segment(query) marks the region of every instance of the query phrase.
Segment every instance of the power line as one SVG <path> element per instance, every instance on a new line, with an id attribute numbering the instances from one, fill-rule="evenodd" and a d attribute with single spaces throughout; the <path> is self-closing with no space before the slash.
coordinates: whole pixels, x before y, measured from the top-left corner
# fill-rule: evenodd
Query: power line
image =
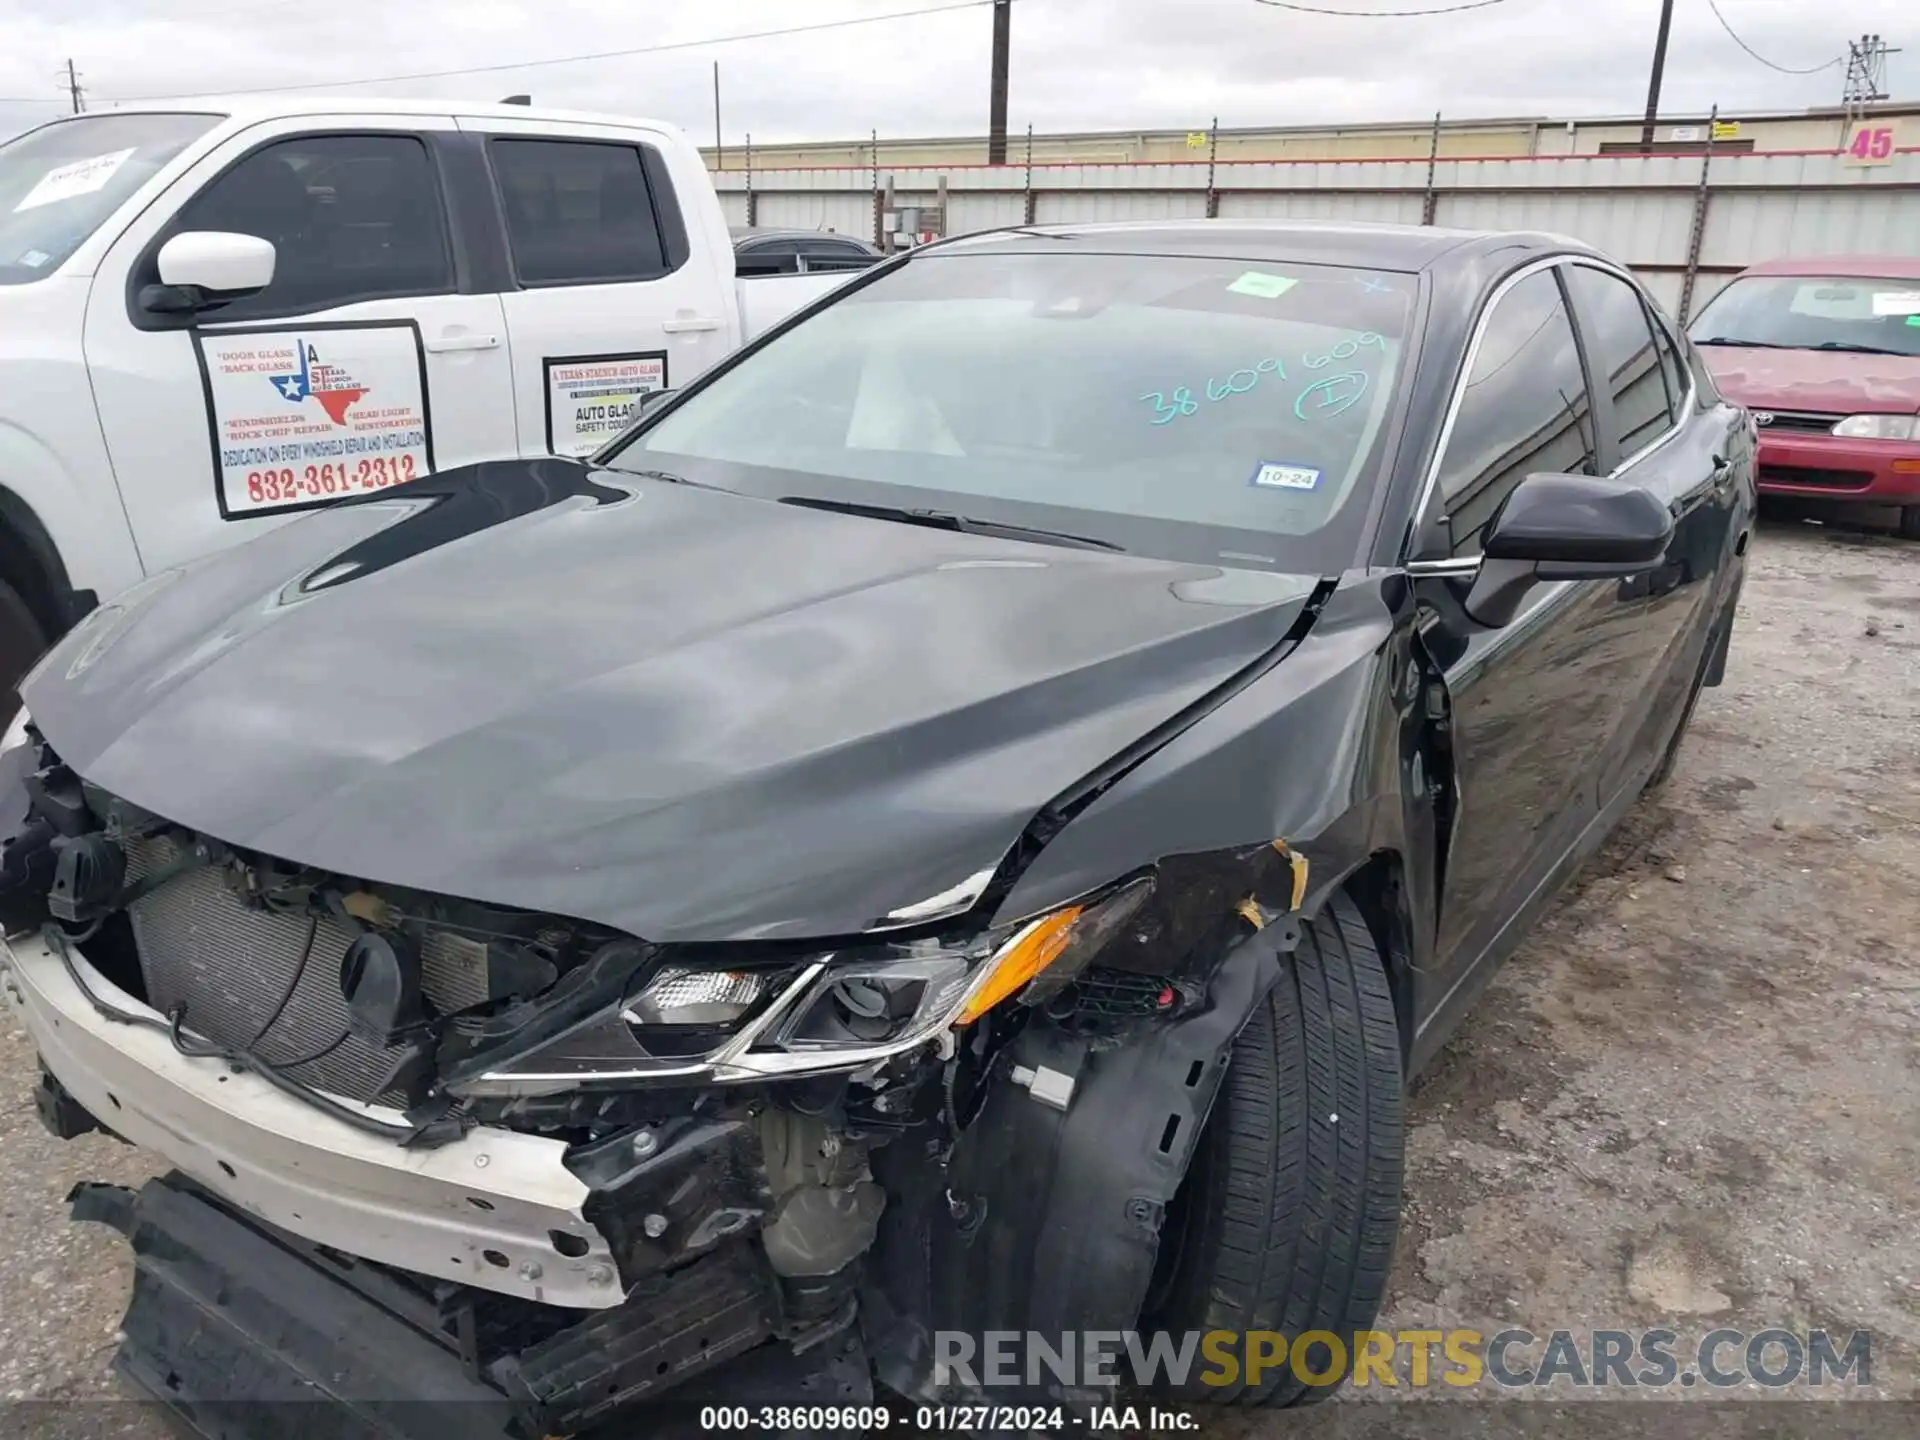
<path id="1" fill-rule="evenodd" d="M 1296 3 L 1291 0 L 1255 0 L 1261 4 L 1290 11 L 1346 18 L 1407 18 L 1449 14 L 1485 8 L 1506 2 L 1506 0 L 1473 0 L 1444 6 L 1407 10 L 1381 11 L 1340 9 Z"/>
<path id="2" fill-rule="evenodd" d="M 182 94 L 156 94 L 116 97 L 124 100 L 147 101 L 192 98 L 192 94 L 210 93 L 241 95 L 334 88 L 339 86 L 404 82 L 503 72 L 645 55 L 845 28 L 992 5 L 993 0 L 951 0 L 945 3 L 880 14 L 769 29 L 761 31 L 554 58 L 432 71 L 310 82 Z"/>
<path id="3" fill-rule="evenodd" d="M 1759 54 L 1736 33 L 1720 10 L 1716 0 L 1707 0 L 1709 7 L 1721 26 L 1729 36 L 1748 56 L 1770 69 L 1788 75 L 1805 75 L 1814 74 L 1841 64 L 1844 57 L 1836 56 L 1816 66 L 1801 68 L 1782 66 Z"/>

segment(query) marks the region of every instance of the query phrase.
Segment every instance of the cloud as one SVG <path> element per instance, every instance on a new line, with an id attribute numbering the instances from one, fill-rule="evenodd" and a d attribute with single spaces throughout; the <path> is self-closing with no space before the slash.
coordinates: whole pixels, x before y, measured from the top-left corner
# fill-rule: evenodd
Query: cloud
<path id="1" fill-rule="evenodd" d="M 1216 114 L 1223 126 L 1302 125 L 1407 120 L 1428 116 L 1583 116 L 1640 111 L 1660 0 L 1520 0 L 1461 14 L 1391 21 L 1295 13 L 1242 0 L 1015 0 L 1009 118 L 1014 131 L 1204 127 Z M 94 109 L 144 96 L 215 92 L 481 65 L 670 43 L 911 8 L 916 0 L 824 0 L 803 9 L 769 0 L 713 0 L 696 7 L 623 0 L 574 0 L 563 8 L 528 0 L 336 0 L 324 6 L 264 5 L 234 0 L 92 0 L 82 8 L 67 0 L 0 0 L 0 134 L 64 113 L 56 73 L 71 56 Z M 983 133 L 986 123 L 991 15 L 985 6 L 816 33 L 589 62 L 319 91 L 353 104 L 381 94 L 490 100 L 529 91 L 536 103 L 646 115 L 678 122 L 705 141 L 713 132 L 711 63 L 721 63 L 723 122 L 728 144 L 805 139 Z M 1664 88 L 1663 109 L 1790 110 L 1838 102 L 1842 71 L 1797 77 L 1773 72 L 1741 53 L 1702 0 L 1678 0 Z M 1897 44 L 1911 0 L 1847 0 L 1833 7 L 1794 0 L 1720 0 L 1721 9 L 1754 49 L 1783 65 L 1806 66 L 1843 53 L 1848 36 L 1878 29 Z M 1920 50 L 1892 58 L 1892 90 L 1909 90 Z M 1318 0 L 1347 9 L 1413 7 L 1421 0 Z"/>

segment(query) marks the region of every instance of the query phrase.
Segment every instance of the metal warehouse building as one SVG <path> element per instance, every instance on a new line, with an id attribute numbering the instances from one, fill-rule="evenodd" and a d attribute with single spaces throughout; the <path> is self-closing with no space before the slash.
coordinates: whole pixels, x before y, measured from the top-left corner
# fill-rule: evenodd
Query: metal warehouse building
<path id="1" fill-rule="evenodd" d="M 1320 219 L 1548 231 L 1580 238 L 1634 267 L 1669 311 L 1684 321 L 1742 267 L 1777 256 L 1873 252 L 1920 256 L 1920 105 L 1886 106 L 1852 122 L 1841 110 L 1670 118 L 1655 128 L 1654 154 L 1641 153 L 1639 119 L 1482 121 L 1327 128 L 1033 136 L 1011 136 L 1006 165 L 988 166 L 984 138 L 814 143 L 707 152 L 729 223 L 830 230 L 867 237 L 887 247 L 1007 225 L 1214 217 Z"/>
<path id="2" fill-rule="evenodd" d="M 1219 161 L 1383 159 L 1426 159 L 1434 148 L 1433 120 L 1352 125 L 1207 129 L 1203 122 L 1193 130 L 1113 131 L 1033 135 L 1030 158 L 1024 133 L 1009 136 L 1008 161 L 1039 165 L 1186 162 L 1210 150 Z M 1639 116 L 1576 119 L 1529 118 L 1440 120 L 1437 154 L 1443 158 L 1629 153 L 1639 150 L 1643 121 Z M 893 140 L 883 135 L 876 142 L 868 138 L 761 145 L 727 145 L 718 158 L 711 145 L 702 152 L 712 168 L 765 170 L 816 167 L 923 168 L 986 164 L 988 142 L 984 136 Z M 1846 115 L 1833 108 L 1791 112 L 1747 112 L 1722 115 L 1715 148 L 1724 152 L 1835 149 L 1841 143 Z M 1702 114 L 1664 118 L 1655 131 L 1655 150 L 1683 154 L 1703 147 L 1710 119 Z M 1872 111 L 1875 122 L 1920 118 L 1920 104 L 1879 106 Z"/>

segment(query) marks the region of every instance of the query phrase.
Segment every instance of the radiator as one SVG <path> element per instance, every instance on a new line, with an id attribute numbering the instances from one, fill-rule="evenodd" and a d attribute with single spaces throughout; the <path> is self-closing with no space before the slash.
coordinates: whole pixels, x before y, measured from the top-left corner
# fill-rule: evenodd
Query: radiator
<path id="1" fill-rule="evenodd" d="M 341 962 L 355 932 L 333 917 L 289 914 L 249 907 L 228 887 L 219 868 L 189 869 L 133 904 L 130 914 L 149 1004 L 166 1015 L 184 1006 L 183 1028 L 218 1044 L 245 1047 L 295 1080 L 329 1093 L 364 1102 L 385 1099 L 379 1085 L 395 1057 L 394 1052 L 349 1031 L 347 1006 L 339 984 Z M 422 992 L 443 1013 L 480 1003 L 485 997 L 484 965 L 469 942 L 443 935 L 430 937 L 423 947 Z M 137 879 L 173 862 L 182 853 L 179 841 L 164 835 L 130 843 L 128 879 Z M 299 978 L 277 1019 L 273 1014 L 297 972 Z"/>

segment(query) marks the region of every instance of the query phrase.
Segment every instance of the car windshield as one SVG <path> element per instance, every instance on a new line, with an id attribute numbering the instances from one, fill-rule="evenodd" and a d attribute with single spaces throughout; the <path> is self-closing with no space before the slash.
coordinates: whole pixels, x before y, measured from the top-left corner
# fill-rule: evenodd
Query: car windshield
<path id="1" fill-rule="evenodd" d="M 1892 354 L 1920 356 L 1920 279 L 1796 276 L 1740 277 L 1715 296 L 1688 330 L 1695 343 Z"/>
<path id="2" fill-rule="evenodd" d="M 67 259 L 142 183 L 221 118 L 214 114 L 90 115 L 46 125 L 0 145 L 0 285 L 25 284 L 46 276 Z"/>
<path id="3" fill-rule="evenodd" d="M 931 519 L 1055 531 L 1128 553 L 1320 574 L 1352 563 L 1405 361 L 1415 275 L 1281 262 L 1110 254 L 971 252 L 962 247 L 916 256 L 765 345 L 602 453 L 599 462 L 779 499 L 937 512 Z"/>

